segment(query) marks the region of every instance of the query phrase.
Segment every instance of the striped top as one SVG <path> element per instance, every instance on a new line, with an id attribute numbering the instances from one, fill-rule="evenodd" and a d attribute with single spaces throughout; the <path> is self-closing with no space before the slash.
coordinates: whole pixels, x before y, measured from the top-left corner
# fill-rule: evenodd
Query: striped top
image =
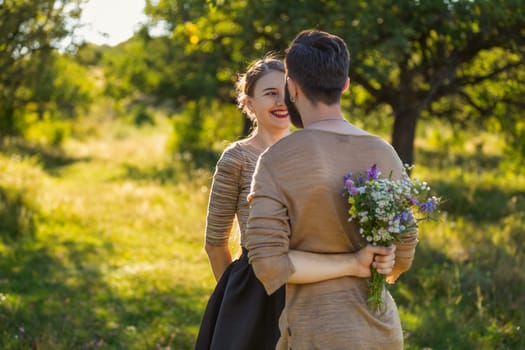
<path id="1" fill-rule="evenodd" d="M 233 226 L 236 216 L 239 227 L 240 235 L 240 244 L 244 247 L 246 225 L 249 211 L 249 206 L 247 199 L 250 189 L 252 177 L 258 158 L 262 151 L 247 143 L 242 141 L 238 141 L 232 143 L 225 149 L 217 163 L 215 172 L 213 178 L 209 199 L 206 224 L 205 239 L 208 244 L 220 246 L 227 245 Z"/>

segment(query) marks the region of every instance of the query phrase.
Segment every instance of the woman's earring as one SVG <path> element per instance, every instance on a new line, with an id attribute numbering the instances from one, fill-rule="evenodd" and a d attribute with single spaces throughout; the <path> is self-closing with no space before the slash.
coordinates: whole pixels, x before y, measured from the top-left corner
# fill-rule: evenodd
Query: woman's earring
<path id="1" fill-rule="evenodd" d="M 296 98 L 294 96 L 290 96 L 290 100 L 292 103 L 296 103 Z"/>

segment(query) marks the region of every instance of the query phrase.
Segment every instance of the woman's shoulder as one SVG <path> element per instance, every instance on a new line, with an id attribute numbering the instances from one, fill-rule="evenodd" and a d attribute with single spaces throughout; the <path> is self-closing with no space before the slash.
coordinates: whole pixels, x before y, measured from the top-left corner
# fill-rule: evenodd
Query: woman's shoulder
<path id="1" fill-rule="evenodd" d="M 243 161 L 243 156 L 242 151 L 240 147 L 237 142 L 232 142 L 225 148 L 221 154 L 219 159 L 217 162 L 217 169 L 234 167 L 235 168 L 240 167 Z"/>
<path id="2" fill-rule="evenodd" d="M 242 139 L 240 140 L 234 141 L 229 144 L 224 150 L 223 153 L 244 153 L 248 152 L 253 153 L 261 153 L 246 139 Z"/>
<path id="3" fill-rule="evenodd" d="M 231 142 L 224 150 L 219 160 L 219 163 L 232 163 L 236 164 L 240 166 L 245 163 L 250 162 L 256 161 L 260 154 L 260 152 L 242 140 Z"/>

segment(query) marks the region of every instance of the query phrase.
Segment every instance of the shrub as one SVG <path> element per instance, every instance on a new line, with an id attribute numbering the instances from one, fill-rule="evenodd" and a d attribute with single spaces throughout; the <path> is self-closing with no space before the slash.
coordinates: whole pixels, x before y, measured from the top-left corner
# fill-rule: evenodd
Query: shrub
<path id="1" fill-rule="evenodd" d="M 39 183 L 41 179 L 41 175 L 39 168 L 35 168 L 34 160 L 22 160 L 15 156 L 10 157 L 0 156 L 0 240 L 9 243 L 33 237 L 36 229 L 36 219 L 39 211 L 39 207 L 37 202 Z"/>

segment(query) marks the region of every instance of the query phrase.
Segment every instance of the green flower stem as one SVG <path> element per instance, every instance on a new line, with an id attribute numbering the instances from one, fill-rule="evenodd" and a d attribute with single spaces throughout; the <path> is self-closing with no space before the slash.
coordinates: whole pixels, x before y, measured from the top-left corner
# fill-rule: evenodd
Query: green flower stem
<path id="1" fill-rule="evenodd" d="M 383 302 L 382 295 L 383 288 L 386 282 L 386 275 L 381 274 L 377 272 L 377 270 L 373 267 L 371 267 L 371 276 L 369 280 L 368 287 L 368 306 L 370 311 L 375 312 L 381 312 L 384 306 Z"/>

